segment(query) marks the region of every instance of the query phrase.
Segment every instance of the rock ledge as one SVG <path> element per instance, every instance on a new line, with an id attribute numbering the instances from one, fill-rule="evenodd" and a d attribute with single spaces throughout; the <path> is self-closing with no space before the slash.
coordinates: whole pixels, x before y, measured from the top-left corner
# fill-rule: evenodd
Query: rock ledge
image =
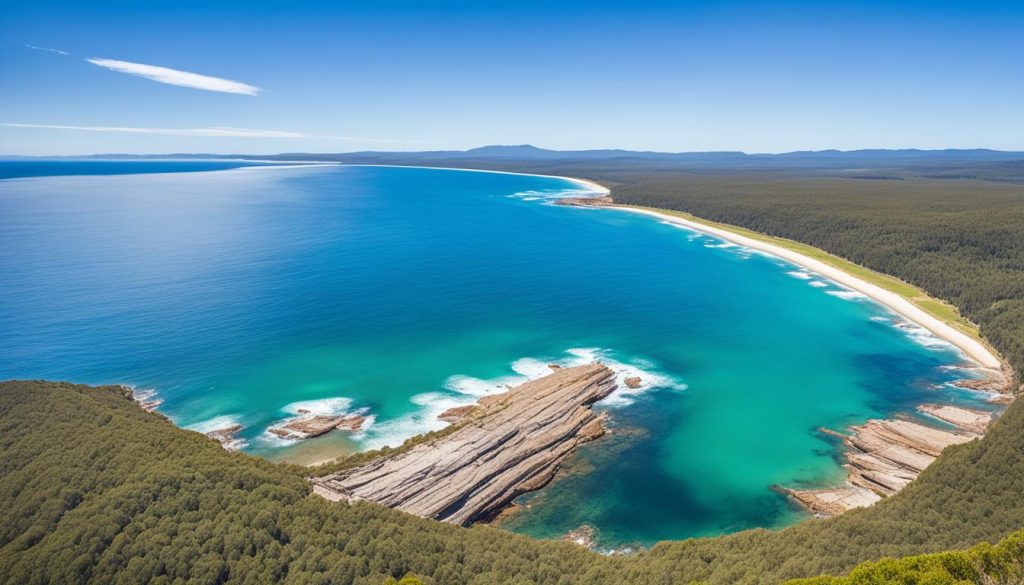
<path id="1" fill-rule="evenodd" d="M 361 466 L 312 480 L 315 493 L 331 500 L 366 500 L 422 516 L 462 525 L 491 518 L 520 494 L 543 487 L 553 477 L 559 466 L 578 446 L 602 435 L 604 416 L 590 408 L 593 403 L 609 395 L 616 387 L 614 372 L 604 365 L 592 364 L 557 370 L 542 378 L 525 383 L 502 394 L 487 397 L 467 412 L 457 413 L 462 417 L 459 428 L 436 440 L 419 444 L 394 456 L 385 455 Z"/>

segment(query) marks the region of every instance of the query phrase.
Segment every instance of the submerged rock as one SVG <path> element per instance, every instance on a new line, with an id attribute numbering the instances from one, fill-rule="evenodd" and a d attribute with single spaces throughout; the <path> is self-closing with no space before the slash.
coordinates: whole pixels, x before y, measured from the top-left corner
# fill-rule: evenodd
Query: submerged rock
<path id="1" fill-rule="evenodd" d="M 642 383 L 641 377 L 629 377 L 625 378 L 624 382 L 627 387 L 631 389 L 635 389 L 640 387 Z"/>
<path id="2" fill-rule="evenodd" d="M 1006 384 L 1005 380 L 991 377 L 982 379 L 964 379 L 953 382 L 953 385 L 957 387 L 975 391 L 1000 393 L 1005 391 Z"/>
<path id="3" fill-rule="evenodd" d="M 827 434 L 841 438 L 849 450 L 845 455 L 849 475 L 846 484 L 837 487 L 813 490 L 780 489 L 814 512 L 826 516 L 838 515 L 853 508 L 868 506 L 901 490 L 937 458 L 946 447 L 978 438 L 991 421 L 991 415 L 947 405 L 923 405 L 920 410 L 959 428 L 955 431 L 943 430 L 900 419 L 872 420 L 862 425 L 851 427 L 852 434 L 846 435 L 826 430 Z"/>
<path id="4" fill-rule="evenodd" d="M 562 537 L 561 540 L 568 541 L 587 548 L 592 548 L 595 541 L 595 529 L 588 524 L 584 524 L 579 527 L 569 532 Z"/>
<path id="5" fill-rule="evenodd" d="M 556 370 L 546 377 L 525 383 L 505 393 L 482 398 L 472 411 L 464 412 L 461 426 L 439 438 L 418 444 L 395 455 L 384 455 L 356 468 L 313 479 L 314 492 L 330 500 L 367 500 L 422 516 L 462 525 L 491 518 L 520 494 L 542 487 L 553 477 L 560 465 L 578 446 L 603 435 L 605 414 L 596 413 L 590 406 L 614 391 L 616 385 L 613 371 L 600 363 Z"/>

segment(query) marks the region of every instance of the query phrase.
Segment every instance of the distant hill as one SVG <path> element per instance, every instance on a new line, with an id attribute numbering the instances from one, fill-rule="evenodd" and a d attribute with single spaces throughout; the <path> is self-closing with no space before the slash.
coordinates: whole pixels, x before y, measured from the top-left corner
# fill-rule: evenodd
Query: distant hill
<path id="1" fill-rule="evenodd" d="M 102 154 L 90 158 L 152 159 L 183 158 L 238 158 L 287 161 L 304 160 L 357 163 L 395 164 L 478 162 L 522 163 L 585 162 L 615 162 L 617 166 L 635 166 L 639 168 L 651 163 L 660 167 L 761 168 L 776 169 L 819 168 L 826 169 L 855 168 L 867 165 L 874 167 L 961 163 L 986 163 L 1024 160 L 1024 152 L 983 149 L 953 149 L 933 150 L 907 149 L 889 150 L 885 149 L 801 151 L 775 154 L 752 154 L 736 151 L 685 152 L 677 153 L 612 149 L 559 151 L 524 145 L 491 145 L 465 150 L 389 152 L 385 151 L 363 151 L 344 153 L 284 153 L 273 155 L 234 154 L 224 155 L 185 153 L 152 155 Z"/>

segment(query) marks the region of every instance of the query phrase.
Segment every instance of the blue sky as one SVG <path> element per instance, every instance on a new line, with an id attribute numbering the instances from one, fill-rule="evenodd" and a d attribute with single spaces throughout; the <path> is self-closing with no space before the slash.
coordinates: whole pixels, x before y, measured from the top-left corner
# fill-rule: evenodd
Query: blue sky
<path id="1" fill-rule="evenodd" d="M 166 153 L 171 152 L 253 153 L 460 149 L 487 144 L 530 144 L 556 149 L 619 148 L 670 151 L 729 150 L 772 152 L 812 149 L 983 147 L 1024 151 L 1024 1 L 843 2 L 630 2 L 502 1 L 230 2 L 178 0 L 0 2 L 0 154 Z"/>

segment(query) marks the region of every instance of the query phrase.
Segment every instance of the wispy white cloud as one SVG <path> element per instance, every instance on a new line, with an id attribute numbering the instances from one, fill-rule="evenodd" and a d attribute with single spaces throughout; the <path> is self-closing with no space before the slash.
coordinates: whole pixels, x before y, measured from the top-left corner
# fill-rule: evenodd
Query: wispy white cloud
<path id="1" fill-rule="evenodd" d="M 328 136 L 286 131 L 238 128 L 221 126 L 185 129 L 133 127 L 61 125 L 18 123 L 0 123 L 4 127 L 103 132 L 177 136 L 253 138 L 314 139 L 364 143 L 411 144 L 431 144 L 425 141 L 364 138 L 347 136 Z"/>
<path id="2" fill-rule="evenodd" d="M 210 91 L 255 96 L 262 90 L 258 87 L 236 81 L 173 69 L 164 67 L 111 59 L 97 58 L 88 58 L 87 62 L 114 71 L 139 76 L 161 83 Z"/>
<path id="3" fill-rule="evenodd" d="M 71 53 L 60 49 L 54 48 L 37 46 L 25 43 L 22 45 L 33 50 L 50 52 L 55 53 L 62 55 L 70 55 Z"/>

